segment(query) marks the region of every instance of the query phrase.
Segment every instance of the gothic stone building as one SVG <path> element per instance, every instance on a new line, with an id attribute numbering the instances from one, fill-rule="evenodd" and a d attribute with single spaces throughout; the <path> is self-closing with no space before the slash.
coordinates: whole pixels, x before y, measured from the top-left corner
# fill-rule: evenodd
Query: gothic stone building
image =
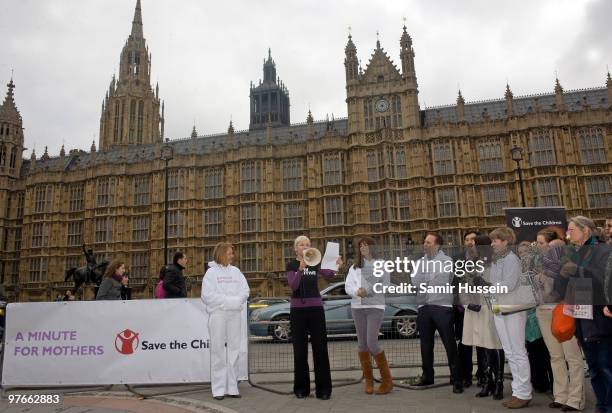
<path id="1" fill-rule="evenodd" d="M 401 35 L 400 71 L 378 42 L 364 70 L 360 67 L 355 44 L 349 36 L 345 52 L 347 118 L 315 121 L 309 111 L 305 123 L 290 124 L 289 93 L 276 74 L 276 66 L 270 54 L 264 64 L 264 79 L 250 88 L 250 129 L 236 132 L 230 121 L 227 133 L 199 137 L 194 128 L 191 138 L 164 141 L 164 111 L 157 86 L 154 91 L 150 82 L 151 57 L 143 37 L 141 10 L 138 0 L 131 33 L 120 56 L 120 74 L 111 83 L 102 104 L 99 144 L 88 151 L 62 149 L 58 158 L 32 153 L 29 160 L 23 160 L 23 123 L 14 101 L 14 83 L 10 81 L 6 98 L 0 109 L 0 237 L 2 278 L 12 300 L 49 300 L 71 286 L 63 281 L 66 268 L 83 265 L 82 244 L 92 247 L 98 257 L 121 257 L 126 261 L 135 297 L 151 297 L 163 259 L 165 163 L 161 149 L 168 144 L 174 152 L 168 163 L 169 213 L 169 250 L 182 249 L 189 257 L 190 294 L 199 294 L 199 282 L 216 243 L 229 240 L 237 247 L 238 266 L 247 274 L 254 295 L 286 295 L 285 263 L 292 255 L 293 238 L 306 233 L 320 249 L 327 240 L 338 240 L 345 255 L 352 237 L 367 234 L 377 238 L 391 256 L 403 254 L 410 243 L 419 243 L 426 230 L 439 230 L 450 244 L 460 245 L 462 231 L 473 228 L 488 230 L 505 224 L 503 207 L 520 205 L 519 184 L 510 149 L 521 147 L 527 206 L 565 206 L 569 215 L 584 214 L 600 223 L 612 214 L 612 80 L 608 73 L 606 87 L 565 92 L 557 79 L 552 93 L 515 98 L 507 85 L 504 98 L 466 104 L 460 92 L 455 105 L 423 109 L 419 106 L 414 47 L 405 27 Z"/>

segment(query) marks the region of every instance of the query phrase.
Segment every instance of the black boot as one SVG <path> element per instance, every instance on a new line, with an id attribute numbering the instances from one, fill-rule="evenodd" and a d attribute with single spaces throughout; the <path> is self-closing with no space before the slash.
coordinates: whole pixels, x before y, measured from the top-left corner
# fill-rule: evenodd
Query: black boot
<path id="1" fill-rule="evenodd" d="M 477 363 L 477 369 L 476 373 L 477 383 L 478 387 L 482 387 L 486 384 L 488 379 L 487 375 L 489 370 L 487 362 L 487 355 L 486 357 L 487 350 L 482 347 L 476 347 Z"/>
<path id="2" fill-rule="evenodd" d="M 494 391 L 495 383 L 493 377 L 493 367 L 496 356 L 494 357 L 487 354 L 492 351 L 490 350 L 483 351 L 485 356 L 478 355 L 478 350 L 486 350 L 477 346 L 477 355 L 480 356 L 478 361 L 479 363 L 479 371 L 482 371 L 482 380 L 479 376 L 478 382 L 481 389 L 480 392 L 475 395 L 477 397 L 487 397 L 491 395 Z"/>
<path id="3" fill-rule="evenodd" d="M 503 384 L 504 376 L 505 356 L 503 350 L 489 350 L 495 353 L 495 366 L 493 372 L 493 376 L 495 383 L 493 394 L 493 399 L 498 400 L 503 400 L 503 390 L 504 388 Z"/>

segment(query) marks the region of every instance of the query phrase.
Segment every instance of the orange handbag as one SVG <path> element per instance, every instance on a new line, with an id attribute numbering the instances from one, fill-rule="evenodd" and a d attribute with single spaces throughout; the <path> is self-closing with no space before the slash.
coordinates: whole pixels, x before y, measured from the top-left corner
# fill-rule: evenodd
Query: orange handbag
<path id="1" fill-rule="evenodd" d="M 553 310 L 552 316 L 551 331 L 554 337 L 561 343 L 570 340 L 574 336 L 576 327 L 575 319 L 563 313 L 564 305 L 565 304 L 561 303 L 557 304 Z"/>

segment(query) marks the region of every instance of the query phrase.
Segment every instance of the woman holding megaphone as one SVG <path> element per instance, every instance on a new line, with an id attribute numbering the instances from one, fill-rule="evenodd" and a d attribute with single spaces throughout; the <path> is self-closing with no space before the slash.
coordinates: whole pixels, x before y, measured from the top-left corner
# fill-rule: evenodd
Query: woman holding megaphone
<path id="1" fill-rule="evenodd" d="M 287 264 L 288 285 L 293 290 L 290 305 L 290 324 L 294 354 L 294 394 L 299 398 L 304 398 L 310 396 L 310 383 L 308 359 L 308 337 L 310 333 L 314 365 L 316 392 L 316 397 L 323 400 L 327 400 L 331 397 L 332 388 L 331 377 L 327 345 L 327 337 L 325 317 L 321 296 L 318 287 L 318 279 L 320 275 L 327 280 L 333 277 L 335 271 L 320 268 L 321 254 L 318 250 L 310 247 L 310 239 L 305 236 L 298 236 L 294 242 L 296 257 Z M 342 266 L 342 260 L 340 256 L 337 261 L 338 266 Z"/>

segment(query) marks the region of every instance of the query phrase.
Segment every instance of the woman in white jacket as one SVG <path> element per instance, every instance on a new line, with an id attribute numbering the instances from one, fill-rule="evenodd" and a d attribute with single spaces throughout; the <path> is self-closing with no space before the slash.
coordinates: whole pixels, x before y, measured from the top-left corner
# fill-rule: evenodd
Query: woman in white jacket
<path id="1" fill-rule="evenodd" d="M 390 392 L 394 386 L 384 351 L 379 347 L 378 336 L 384 316 L 385 306 L 384 294 L 374 293 L 374 285 L 378 283 L 385 285 L 389 285 L 389 274 L 385 272 L 381 274 L 374 274 L 374 239 L 365 237 L 359 240 L 357 244 L 358 248 L 354 265 L 350 267 L 345 284 L 346 293 L 352 297 L 351 310 L 358 338 L 358 353 L 362 368 L 365 385 L 365 393 L 370 394 L 374 393 L 373 382 L 373 375 L 371 358 L 374 357 L 381 374 L 381 386 L 376 390 L 376 394 L 385 394 Z"/>
<path id="2" fill-rule="evenodd" d="M 233 246 L 228 243 L 221 243 L 216 246 L 214 253 L 214 261 L 210 263 L 202 282 L 202 292 L 201 297 L 209 314 L 209 323 L 211 370 L 211 384 L 213 397 L 217 400 L 222 400 L 225 395 L 235 398 L 240 398 L 238 387 L 237 372 L 243 322 L 242 318 L 242 309 L 248 298 L 250 290 L 245 277 L 238 268 L 230 264 L 234 257 Z"/>

